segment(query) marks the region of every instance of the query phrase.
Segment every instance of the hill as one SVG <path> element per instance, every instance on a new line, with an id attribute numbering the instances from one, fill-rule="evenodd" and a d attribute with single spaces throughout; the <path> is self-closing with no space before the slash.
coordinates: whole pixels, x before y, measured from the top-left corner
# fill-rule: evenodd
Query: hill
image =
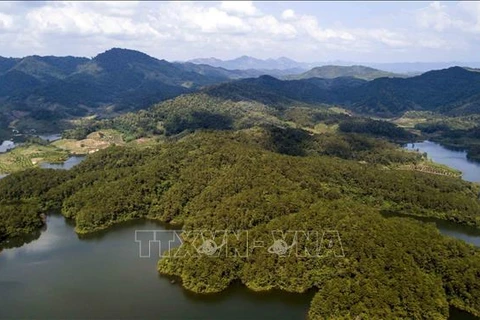
<path id="1" fill-rule="evenodd" d="M 219 67 L 231 70 L 246 70 L 250 69 L 265 70 L 289 70 L 295 69 L 300 72 L 304 71 L 308 68 L 308 64 L 304 63 L 301 63 L 285 57 L 283 57 L 276 59 L 259 59 L 252 57 L 246 55 L 230 60 L 222 60 L 214 58 L 195 59 L 187 61 L 196 64 L 205 64 L 216 67 Z"/>
<path id="2" fill-rule="evenodd" d="M 277 289 L 300 293 L 311 289 L 315 294 L 309 312 L 310 319 L 448 319 L 448 306 L 454 306 L 480 316 L 479 250 L 459 240 L 441 235 L 433 224 L 424 224 L 408 218 L 387 218 L 381 214 L 394 213 L 435 217 L 480 226 L 478 215 L 480 202 L 477 198 L 478 188 L 459 179 L 403 170 L 385 170 L 381 165 L 369 165 L 322 155 L 295 156 L 278 153 L 274 147 L 279 138 L 266 131 L 243 131 L 239 132 L 199 132 L 179 140 L 144 148 L 114 146 L 91 155 L 82 163 L 68 171 L 32 169 L 0 179 L 0 241 L 37 230 L 43 225 L 41 213 L 56 211 L 75 222 L 76 233 L 84 234 L 107 228 L 120 222 L 146 217 L 181 226 L 185 232 L 181 246 L 163 255 L 158 265 L 159 273 L 181 277 L 181 286 L 196 293 L 210 293 L 222 291 L 235 282 L 257 291 Z M 201 241 L 208 237 L 216 246 L 212 256 L 201 250 Z M 287 244 L 287 250 L 270 250 L 280 238 Z M 304 139 L 288 139 L 290 148 L 299 146 Z M 248 240 L 266 244 L 249 248 Z"/>
<path id="3" fill-rule="evenodd" d="M 392 117 L 399 116 L 409 110 L 419 110 L 434 111 L 442 113 L 453 113 L 474 114 L 478 112 L 478 102 L 480 90 L 480 73 L 459 67 L 453 67 L 447 69 L 428 72 L 418 76 L 407 78 L 380 78 L 369 81 L 352 78 L 320 79 L 316 78 L 296 80 L 281 80 L 266 76 L 253 79 L 246 79 L 210 87 L 204 90 L 209 94 L 234 99 L 247 99 L 270 104 L 278 104 L 283 101 L 294 101 L 310 103 L 316 103 L 339 104 L 357 113 L 385 117 Z"/>
<path id="4" fill-rule="evenodd" d="M 94 115 L 106 116 L 127 110 L 133 110 L 147 107 L 157 102 L 190 92 L 204 86 L 246 76 L 218 68 L 206 67 L 207 71 L 188 65 L 172 63 L 154 58 L 140 52 L 132 50 L 113 48 L 91 59 L 74 57 L 32 56 L 21 58 L 0 58 L 0 116 L 3 120 L 1 125 L 16 123 L 12 126 L 21 132 L 33 129 L 44 132 L 61 130 L 63 123 L 58 120 Z M 2 127 L 2 133 L 8 128 Z"/>
<path id="5" fill-rule="evenodd" d="M 345 66 L 325 65 L 327 66 L 316 67 L 310 70 L 300 74 L 294 75 L 290 75 L 283 78 L 286 79 L 292 80 L 297 79 L 307 79 L 316 77 L 328 79 L 340 77 L 351 77 L 366 80 L 372 80 L 377 78 L 386 77 L 405 77 L 405 75 L 397 74 L 376 69 L 369 67 L 358 65 L 349 66 Z"/>

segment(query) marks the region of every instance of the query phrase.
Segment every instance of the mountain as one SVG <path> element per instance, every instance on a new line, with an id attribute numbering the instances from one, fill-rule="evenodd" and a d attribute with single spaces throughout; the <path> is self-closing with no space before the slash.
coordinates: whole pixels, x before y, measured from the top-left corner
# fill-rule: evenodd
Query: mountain
<path id="1" fill-rule="evenodd" d="M 197 64 L 189 62 L 180 63 L 176 62 L 174 64 L 179 66 L 185 70 L 187 70 L 211 77 L 216 78 L 220 81 L 224 81 L 226 79 L 233 79 L 231 80 L 239 79 L 257 77 L 264 75 L 268 75 L 273 76 L 279 78 L 286 77 L 284 76 L 294 74 L 304 71 L 300 69 L 287 69 L 283 70 L 275 69 L 271 70 L 255 69 L 237 69 L 231 70 L 220 67 L 214 67 L 208 64 Z"/>
<path id="2" fill-rule="evenodd" d="M 264 60 L 244 55 L 235 59 L 229 60 L 222 60 L 214 58 L 198 59 L 194 59 L 187 62 L 198 64 L 206 64 L 210 65 L 214 67 L 219 67 L 231 70 L 245 70 L 249 69 L 266 70 L 283 70 L 292 69 L 297 70 L 301 72 L 308 69 L 308 64 L 302 63 L 283 57 L 276 59 L 268 59 Z"/>
<path id="3" fill-rule="evenodd" d="M 280 80 L 268 76 L 264 76 L 254 79 L 245 79 L 229 83 L 213 86 L 205 89 L 205 93 L 219 97 L 224 97 L 235 100 L 250 100 L 272 105 L 282 106 L 291 105 L 296 101 L 301 102 L 319 104 L 339 104 L 357 113 L 386 117 L 398 116 L 409 110 L 425 110 L 453 114 L 477 114 L 480 96 L 480 73 L 459 67 L 453 67 L 447 69 L 427 72 L 419 76 L 408 78 L 380 78 L 369 81 L 348 77 L 343 77 L 332 79 L 323 79 L 315 78 L 296 80 Z"/>
<path id="4" fill-rule="evenodd" d="M 324 78 L 328 79 L 340 77 L 350 77 L 362 79 L 367 80 L 372 80 L 377 78 L 386 77 L 405 77 L 405 75 L 396 74 L 376 69 L 369 67 L 358 65 L 349 66 L 345 66 L 325 65 L 327 66 L 316 67 L 306 72 L 300 74 L 287 76 L 283 78 L 292 80 L 295 79 L 305 79 L 317 77 L 318 78 Z"/>
<path id="5" fill-rule="evenodd" d="M 95 114 L 109 116 L 107 114 L 147 107 L 154 103 L 196 90 L 203 86 L 240 78 L 259 75 L 245 72 L 233 72 L 208 66 L 201 67 L 172 63 L 154 58 L 140 52 L 132 50 L 113 48 L 91 59 L 74 57 L 32 56 L 21 58 L 0 58 L 0 115 L 7 124 L 17 119 L 16 127 L 19 131 L 34 129 L 44 131 L 45 129 L 60 130 L 51 124 L 56 120 Z"/>
<path id="6" fill-rule="evenodd" d="M 428 71 L 445 69 L 456 66 L 480 67 L 480 62 L 458 62 L 452 61 L 454 62 L 410 62 L 388 63 L 363 63 L 361 64 L 387 71 L 391 72 L 407 74 L 428 72 Z"/>

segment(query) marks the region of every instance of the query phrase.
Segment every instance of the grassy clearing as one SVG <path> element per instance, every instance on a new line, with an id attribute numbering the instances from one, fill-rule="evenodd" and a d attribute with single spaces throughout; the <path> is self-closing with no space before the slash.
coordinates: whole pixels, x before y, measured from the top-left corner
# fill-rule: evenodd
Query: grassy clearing
<path id="1" fill-rule="evenodd" d="M 0 174 L 5 174 L 14 172 L 37 166 L 41 163 L 46 162 L 52 163 L 65 161 L 68 157 L 68 152 L 51 145 L 45 145 L 27 144 L 29 145 L 20 146 L 6 153 L 0 154 Z"/>
<path id="2" fill-rule="evenodd" d="M 72 154 L 79 155 L 83 155 L 95 152 L 99 150 L 104 149 L 113 144 L 118 145 L 124 145 L 125 143 L 122 137 L 121 133 L 115 130 L 99 130 L 101 131 L 94 132 L 88 135 L 86 139 L 81 140 L 67 139 L 63 139 L 54 142 L 51 144 L 60 149 L 68 151 Z"/>

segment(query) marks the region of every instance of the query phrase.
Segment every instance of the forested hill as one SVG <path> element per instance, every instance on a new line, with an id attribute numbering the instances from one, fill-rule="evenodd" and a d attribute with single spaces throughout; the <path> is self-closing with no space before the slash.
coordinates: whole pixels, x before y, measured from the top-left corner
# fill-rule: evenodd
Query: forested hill
<path id="1" fill-rule="evenodd" d="M 376 69 L 369 67 L 358 65 L 349 66 L 345 66 L 325 65 L 327 66 L 316 67 L 310 70 L 300 74 L 287 76 L 286 75 L 285 79 L 293 80 L 298 79 L 307 79 L 316 77 L 321 78 L 329 79 L 341 77 L 352 77 L 360 79 L 368 80 L 372 80 L 377 78 L 386 77 L 399 77 L 403 78 L 407 76 L 405 75 L 392 73 L 381 70 Z"/>
<path id="2" fill-rule="evenodd" d="M 249 249 L 245 237 L 232 237 L 218 256 L 197 255 L 200 238 L 186 236 L 183 245 L 161 260 L 158 266 L 160 273 L 182 277 L 181 284 L 187 289 L 199 293 L 219 292 L 237 281 L 256 291 L 279 289 L 295 292 L 315 291 L 309 312 L 309 319 L 447 319 L 450 305 L 480 316 L 480 251 L 459 240 L 442 236 L 432 224 L 424 224 L 403 218 L 385 218 L 381 214 L 398 213 L 439 218 L 480 226 L 478 187 L 455 178 L 402 170 L 390 170 L 379 164 L 359 162 L 360 158 L 342 159 L 324 154 L 286 155 L 303 143 L 287 130 L 254 129 L 234 132 L 198 132 L 181 139 L 147 147 L 115 146 L 88 156 L 86 160 L 71 170 L 33 169 L 10 175 L 0 181 L 0 241 L 39 229 L 43 223 L 41 213 L 58 211 L 75 222 L 75 229 L 79 234 L 107 228 L 119 222 L 145 217 L 181 225 L 184 231 L 204 230 L 213 232 L 215 244 L 222 237 L 215 230 L 248 230 L 248 239 L 262 241 L 267 246 Z M 282 254 L 268 253 L 274 232 L 285 232 L 284 241 L 289 245 L 298 239 L 298 245 Z M 308 135 L 304 138 L 317 140 L 312 145 L 325 146 L 334 151 L 347 141 L 325 141 L 326 135 Z M 342 254 L 338 257 L 339 242 L 329 234 L 322 236 L 327 230 L 335 230 L 341 238 Z M 308 230 L 308 237 L 301 233 L 296 238 L 289 230 Z M 357 140 L 353 147 L 370 148 Z M 374 155 L 386 148 L 371 149 Z M 223 254 L 238 251 L 241 255 Z"/>
<path id="3" fill-rule="evenodd" d="M 208 94 L 225 97 L 232 99 L 248 99 L 266 103 L 274 97 L 273 102 L 284 101 L 289 99 L 309 103 L 317 103 L 340 104 L 358 113 L 388 117 L 401 115 L 408 110 L 421 110 L 436 111 L 447 114 L 455 113 L 460 110 L 462 114 L 471 114 L 478 113 L 478 105 L 480 101 L 480 73 L 459 67 L 453 67 L 447 69 L 432 71 L 410 78 L 381 78 L 370 81 L 352 78 L 320 79 L 316 78 L 297 80 L 279 80 L 268 76 L 264 76 L 254 79 L 245 79 L 230 83 L 214 86 L 205 90 Z"/>
<path id="4" fill-rule="evenodd" d="M 42 131 L 47 127 L 55 130 L 56 122 L 61 119 L 97 114 L 109 114 L 148 107 L 154 103 L 193 91 L 203 86 L 240 78 L 259 76 L 258 72 L 233 71 L 207 66 L 199 66 L 188 64 L 172 63 L 154 58 L 140 52 L 132 50 L 113 48 L 91 59 L 74 57 L 32 56 L 21 58 L 0 58 L 0 116 L 7 124 L 19 119 L 16 129 L 23 131 L 34 129 Z"/>

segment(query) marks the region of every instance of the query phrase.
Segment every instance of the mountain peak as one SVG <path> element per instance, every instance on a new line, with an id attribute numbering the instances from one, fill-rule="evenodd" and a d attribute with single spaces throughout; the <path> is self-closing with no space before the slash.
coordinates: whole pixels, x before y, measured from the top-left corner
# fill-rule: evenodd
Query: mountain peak
<path id="1" fill-rule="evenodd" d="M 139 51 L 129 49 L 119 48 L 113 48 L 97 55 L 94 60 L 102 62 L 108 59 L 115 59 L 119 63 L 127 63 L 133 61 L 144 61 L 159 60 Z"/>

